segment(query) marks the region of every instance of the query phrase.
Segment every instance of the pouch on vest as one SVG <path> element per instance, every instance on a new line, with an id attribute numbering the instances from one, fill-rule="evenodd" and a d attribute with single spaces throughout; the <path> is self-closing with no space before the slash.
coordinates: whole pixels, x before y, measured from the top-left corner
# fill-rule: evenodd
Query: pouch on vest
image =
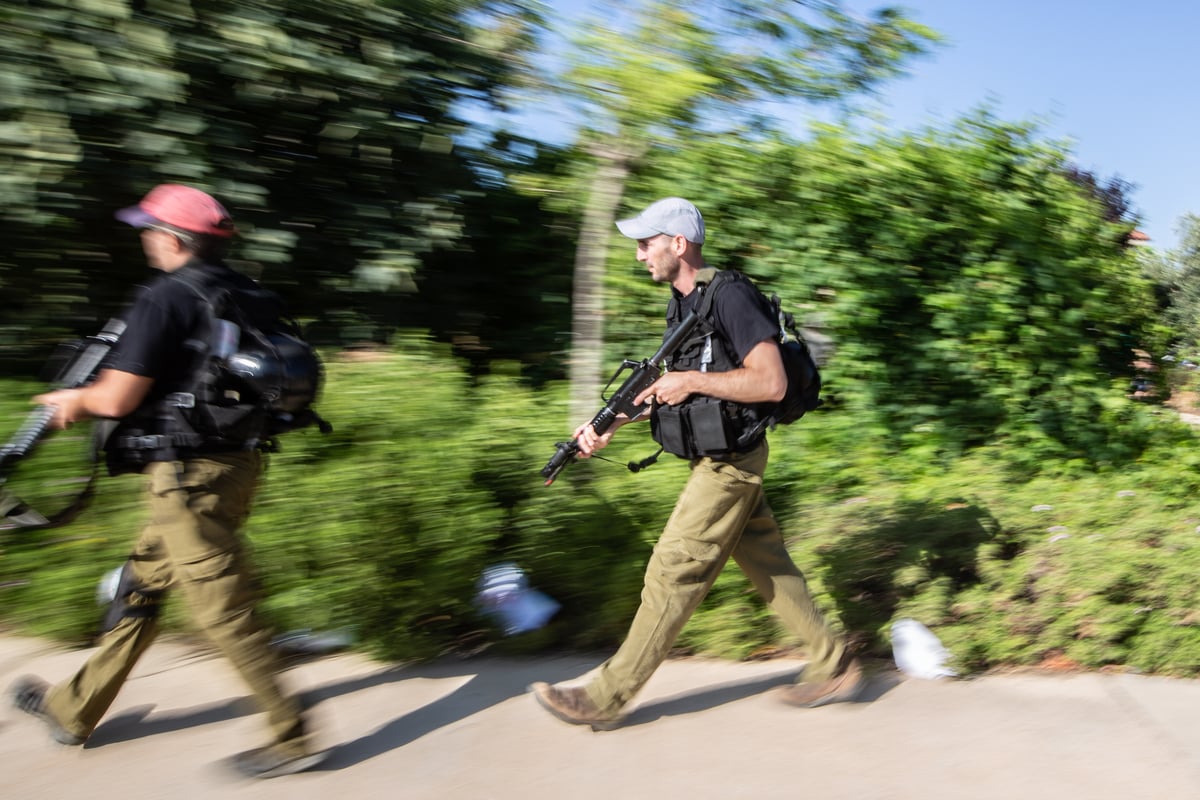
<path id="1" fill-rule="evenodd" d="M 687 459 L 692 457 L 689 439 L 684 428 L 682 407 L 668 406 L 655 406 L 651 416 L 651 430 L 652 438 L 667 452 Z"/>
<path id="2" fill-rule="evenodd" d="M 703 456 L 722 455 L 737 450 L 739 446 L 739 434 L 733 420 L 733 411 L 727 402 L 715 398 L 698 396 L 679 406 L 657 406 L 651 418 L 651 430 L 653 438 L 666 452 L 689 459 Z"/>

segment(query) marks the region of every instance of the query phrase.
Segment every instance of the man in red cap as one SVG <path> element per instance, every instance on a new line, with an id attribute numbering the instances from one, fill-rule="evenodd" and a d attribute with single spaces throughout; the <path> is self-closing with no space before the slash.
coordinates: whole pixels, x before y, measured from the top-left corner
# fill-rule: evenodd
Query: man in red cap
<path id="1" fill-rule="evenodd" d="M 67 745 L 82 745 L 93 732 L 142 654 L 156 637 L 158 611 L 169 589 L 179 589 L 200 628 L 232 663 L 266 713 L 273 740 L 269 745 L 234 756 L 231 763 L 241 774 L 270 778 L 311 768 L 325 757 L 313 747 L 298 700 L 282 691 L 268 633 L 255 616 L 257 593 L 239 530 L 249 511 L 262 465 L 257 441 L 229 442 L 184 435 L 169 420 L 186 418 L 180 397 L 194 397 L 197 365 L 208 358 L 204 332 L 214 316 L 209 308 L 218 295 L 235 298 L 274 297 L 222 262 L 235 229 L 227 210 L 209 194 L 187 186 L 166 183 L 153 189 L 138 205 L 117 212 L 117 218 L 139 229 L 148 264 L 164 273 L 145 286 L 125 315 L 126 330 L 95 382 L 82 388 L 58 390 L 35 397 L 34 402 L 56 408 L 54 424 L 61 428 L 87 418 L 120 420 L 104 446 L 113 473 L 140 471 L 148 477 L 149 521 L 124 567 L 98 648 L 73 678 L 52 687 L 35 677 L 20 678 L 11 690 L 15 706 L 45 721 L 54 740 Z M 245 314 L 277 312 L 273 307 L 239 309 Z"/>

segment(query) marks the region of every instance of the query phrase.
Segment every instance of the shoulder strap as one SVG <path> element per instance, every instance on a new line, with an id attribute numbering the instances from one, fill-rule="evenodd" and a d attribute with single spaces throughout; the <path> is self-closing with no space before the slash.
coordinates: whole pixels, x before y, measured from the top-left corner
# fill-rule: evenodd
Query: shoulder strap
<path id="1" fill-rule="evenodd" d="M 168 274 L 169 278 L 176 280 L 191 289 L 198 299 L 210 309 L 214 317 L 221 317 L 227 310 L 230 288 L 218 277 L 197 266 L 188 264 Z"/>
<path id="2" fill-rule="evenodd" d="M 721 286 L 736 280 L 745 279 L 741 274 L 733 270 L 719 270 L 709 267 L 698 271 L 696 282 L 702 293 L 702 299 L 697 308 L 697 315 L 706 320 L 711 320 L 711 313 L 717 289 Z"/>

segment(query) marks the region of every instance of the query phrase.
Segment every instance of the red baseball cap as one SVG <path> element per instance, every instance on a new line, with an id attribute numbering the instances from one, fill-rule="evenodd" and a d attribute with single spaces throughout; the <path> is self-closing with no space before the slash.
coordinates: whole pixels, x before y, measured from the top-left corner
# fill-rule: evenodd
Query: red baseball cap
<path id="1" fill-rule="evenodd" d="M 162 184 L 151 190 L 137 205 L 122 209 L 115 213 L 116 218 L 137 228 L 144 228 L 159 224 L 165 224 L 182 230 L 204 235 L 231 237 L 235 231 L 234 224 L 227 210 L 211 196 L 195 188 L 177 184 Z"/>

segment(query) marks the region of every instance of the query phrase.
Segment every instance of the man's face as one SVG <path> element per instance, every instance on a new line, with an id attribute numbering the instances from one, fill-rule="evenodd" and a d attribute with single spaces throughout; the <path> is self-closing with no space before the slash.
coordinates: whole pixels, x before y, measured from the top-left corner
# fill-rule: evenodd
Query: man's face
<path id="1" fill-rule="evenodd" d="M 678 276 L 680 269 L 680 254 L 676 240 L 683 237 L 673 237 L 666 234 L 661 234 L 650 238 L 637 240 L 637 261 L 645 263 L 652 278 L 656 282 L 672 283 Z"/>
<path id="2" fill-rule="evenodd" d="M 175 270 L 189 259 L 177 238 L 169 232 L 153 228 L 143 228 L 140 233 L 143 250 L 149 265 L 153 268 L 169 272 Z"/>

